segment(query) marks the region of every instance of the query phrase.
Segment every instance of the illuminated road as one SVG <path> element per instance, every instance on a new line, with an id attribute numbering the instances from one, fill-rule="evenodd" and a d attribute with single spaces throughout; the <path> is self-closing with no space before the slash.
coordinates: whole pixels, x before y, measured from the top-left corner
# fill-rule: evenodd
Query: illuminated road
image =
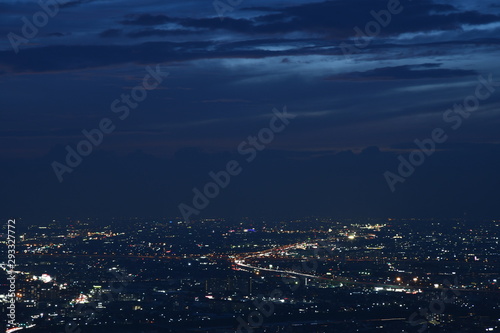
<path id="1" fill-rule="evenodd" d="M 253 258 L 260 259 L 260 258 L 273 259 L 279 259 L 270 257 L 271 253 L 283 252 L 294 248 L 305 247 L 307 243 L 303 242 L 266 250 L 259 252 L 249 253 L 242 255 L 240 255 L 236 258 L 229 258 L 234 265 L 251 270 L 272 272 L 281 274 L 328 281 L 349 284 L 379 287 L 390 289 L 394 291 L 409 292 L 421 292 L 425 290 L 450 290 L 449 286 L 430 287 L 424 286 L 415 286 L 386 284 L 379 282 L 357 281 L 353 281 L 345 277 L 327 277 L 293 271 L 259 267 L 260 266 L 254 266 L 246 263 L 245 260 Z M 500 293 L 500 291 L 490 290 L 483 290 L 460 288 L 452 288 L 453 291 L 476 292 Z M 355 261 L 365 261 L 363 260 L 352 260 Z M 319 259 L 310 259 L 314 261 Z M 369 262 L 374 260 L 365 260 Z M 287 258 L 285 256 L 280 259 Z"/>

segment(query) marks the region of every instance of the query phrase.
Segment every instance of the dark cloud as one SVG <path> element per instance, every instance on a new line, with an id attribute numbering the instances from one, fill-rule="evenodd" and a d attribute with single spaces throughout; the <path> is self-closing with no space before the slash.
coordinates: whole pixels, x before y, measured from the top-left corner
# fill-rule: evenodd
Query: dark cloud
<path id="1" fill-rule="evenodd" d="M 299 32 L 306 32 L 319 33 L 332 38 L 348 38 L 354 35 L 354 26 L 360 26 L 363 30 L 365 24 L 374 20 L 371 11 L 379 12 L 387 8 L 387 0 L 359 0 L 354 7 L 349 0 L 338 0 L 304 4 L 282 8 L 264 7 L 251 7 L 244 10 L 261 12 L 265 14 L 258 16 L 238 19 L 227 17 L 222 21 L 217 17 L 205 18 L 182 18 L 148 14 L 130 15 L 120 23 L 127 25 L 141 25 L 146 26 L 159 25 L 167 23 L 176 23 L 187 28 L 198 28 L 224 30 L 241 33 L 254 34 L 269 34 Z M 500 22 L 500 16 L 492 14 L 469 11 L 462 12 L 456 7 L 446 4 L 437 4 L 430 0 L 423 0 L 415 3 L 402 1 L 402 13 L 392 16 L 390 24 L 382 29 L 380 36 L 394 35 L 411 32 L 459 30 L 465 25 L 477 25 Z"/>
<path id="2" fill-rule="evenodd" d="M 350 0 L 337 0 L 306 4 L 288 7 L 278 11 L 272 7 L 264 8 L 250 8 L 254 10 L 266 10 L 274 13 L 260 16 L 255 19 L 259 24 L 256 31 L 271 33 L 301 31 L 307 31 L 321 33 L 333 38 L 344 38 L 355 35 L 353 28 L 358 25 L 364 31 L 365 24 L 374 20 L 371 11 L 377 12 L 387 9 L 387 0 L 359 0 L 354 7 Z M 441 30 L 453 30 L 460 29 L 462 25 L 467 24 L 475 25 L 500 22 L 500 16 L 472 11 L 462 12 L 452 5 L 437 4 L 430 0 L 424 0 L 416 2 L 401 1 L 402 7 L 402 13 L 395 15 L 391 15 L 392 19 L 388 25 L 381 30 L 380 36 L 414 32 Z"/>
<path id="3" fill-rule="evenodd" d="M 228 57 L 240 57 L 263 58 L 267 56 L 281 54 L 280 52 L 263 51 L 225 50 L 210 53 L 206 52 L 215 43 L 209 42 L 188 42 L 184 43 L 164 42 L 149 42 L 136 45 L 89 45 L 67 46 L 52 46 L 27 49 L 17 55 L 10 51 L 0 51 L 0 68 L 16 73 L 72 70 L 107 66 L 128 63 L 137 63 L 141 64 L 154 63 L 165 63 L 177 61 L 187 61 L 196 59 Z M 143 31 L 137 33 L 153 35 L 159 31 Z M 39 59 L 35 63 L 33 59 Z M 134 37 L 134 33 L 129 37 Z"/>
<path id="4" fill-rule="evenodd" d="M 473 70 L 453 69 L 435 68 L 441 66 L 441 64 L 423 64 L 421 65 L 408 65 L 378 68 L 362 72 L 352 72 L 339 74 L 327 77 L 326 80 L 339 81 L 375 81 L 398 80 L 435 79 L 441 79 L 463 77 L 477 75 L 477 72 Z"/>
<path id="5" fill-rule="evenodd" d="M 222 22 L 214 13 L 192 17 L 177 17 L 173 11 L 169 16 L 161 14 L 133 14 L 121 15 L 124 19 L 120 21 L 126 29 L 112 28 L 96 31 L 93 36 L 104 38 L 115 38 L 118 42 L 113 45 L 100 45 L 91 38 L 74 46 L 51 45 L 42 47 L 45 43 L 34 44 L 14 58 L 10 50 L 0 51 L 0 65 L 3 72 L 35 72 L 69 70 L 108 66 L 132 62 L 140 63 L 178 61 L 188 61 L 196 59 L 235 58 L 247 58 L 251 59 L 278 56 L 288 57 L 295 56 L 320 55 L 343 56 L 338 46 L 341 42 L 349 40 L 354 34 L 353 28 L 358 25 L 362 27 L 373 18 L 369 12 L 373 10 L 382 10 L 387 7 L 387 0 L 359 0 L 354 7 L 348 0 L 338 0 L 302 4 L 290 6 L 241 8 L 241 13 L 259 11 L 259 15 L 250 15 L 239 18 L 226 17 Z M 361 53 L 377 55 L 382 49 L 393 50 L 402 58 L 426 57 L 447 54 L 452 46 L 490 46 L 499 44 L 499 38 L 481 36 L 480 32 L 471 33 L 466 37 L 456 36 L 450 39 L 418 40 L 405 40 L 397 41 L 385 38 L 411 32 L 448 31 L 460 31 L 464 24 L 475 26 L 500 21 L 497 15 L 472 11 L 461 11 L 453 5 L 437 4 L 430 0 L 423 0 L 416 3 L 402 2 L 404 8 L 370 45 L 363 49 Z M 439 69 L 419 71 L 401 67 L 400 75 L 427 77 L 468 74 L 455 70 Z M 129 41 L 119 44 L 124 37 L 137 40 L 143 38 L 150 40 L 157 38 L 160 42 L 128 45 Z M 289 33 L 314 34 L 314 37 L 290 38 Z M 179 28 L 152 28 L 166 23 L 176 24 Z M 222 41 L 212 38 L 213 34 L 226 36 Z M 129 26 L 152 27 L 129 31 Z M 91 1 L 73 1 L 66 4 L 83 4 Z M 185 43 L 181 42 L 187 35 L 193 42 Z M 230 38 L 235 33 L 246 37 Z M 165 43 L 165 37 L 176 42 Z M 282 50 L 275 48 L 279 45 L 285 46 Z M 204 45 L 200 50 L 200 42 Z"/>
<path id="6" fill-rule="evenodd" d="M 167 23 L 172 21 L 167 16 L 163 15 L 139 14 L 141 15 L 128 15 L 125 20 L 119 22 L 122 24 L 125 25 L 131 25 L 150 26 L 159 25 Z"/>
<path id="7" fill-rule="evenodd" d="M 196 33 L 195 31 L 185 30 L 181 30 L 177 29 L 173 30 L 155 29 L 146 29 L 144 30 L 134 31 L 127 34 L 128 37 L 133 38 L 138 38 L 156 36 L 173 36 L 186 35 Z"/>
<path id="8" fill-rule="evenodd" d="M 198 59 L 243 58 L 254 59 L 281 56 L 285 57 L 315 55 L 330 55 L 343 56 L 340 48 L 331 49 L 324 46 L 332 45 L 321 40 L 287 39 L 260 39 L 225 43 L 210 41 L 176 42 L 150 42 L 133 45 L 89 45 L 37 47 L 26 49 L 17 55 L 10 51 L 0 51 L 0 67 L 6 72 L 16 73 L 73 70 L 131 63 L 143 64 L 152 62 L 163 63 L 194 60 Z M 443 77 L 454 77 L 471 75 L 475 72 L 468 70 L 432 69 L 423 70 L 410 66 L 403 66 L 395 69 L 388 68 L 366 73 L 365 77 L 375 77 L 380 74 L 384 76 L 397 75 L 401 78 L 406 74 L 408 78 Z M 412 46 L 420 49 L 422 53 L 436 54 L 440 51 L 443 55 L 450 51 L 451 46 L 459 48 L 465 45 L 474 46 L 495 46 L 500 44 L 500 39 L 483 39 L 466 41 L 453 41 L 418 44 Z M 141 37 L 191 35 L 196 32 L 180 30 L 146 29 L 127 33 L 127 37 L 136 39 Z M 407 45 L 401 44 L 377 45 L 368 46 L 363 53 L 375 53 L 382 49 L 406 49 Z M 102 38 L 119 36 L 122 32 L 117 29 L 109 29 L 98 34 Z M 288 47 L 283 50 L 272 49 L 281 45 Z M 351 79 L 362 74 L 351 73 Z M 306 42 L 310 45 L 303 47 Z M 35 63 L 32 59 L 38 59 Z M 311 46 L 312 42 L 317 45 Z M 415 56 L 410 53 L 409 57 Z"/>
<path id="9" fill-rule="evenodd" d="M 255 33 L 263 30 L 257 27 L 253 21 L 249 19 L 236 19 L 228 17 L 222 21 L 217 17 L 213 18 L 204 18 L 200 19 L 190 18 L 178 18 L 174 20 L 176 23 L 181 25 L 185 27 L 194 28 L 212 29 L 221 30 L 225 30 L 237 32 L 242 33 Z"/>
<path id="10" fill-rule="evenodd" d="M 138 63 L 161 62 L 165 62 L 183 59 L 182 55 L 176 55 L 173 48 L 178 44 L 165 42 L 163 43 L 146 43 L 139 46 L 116 46 L 112 45 L 108 46 L 103 45 L 87 46 L 53 46 L 38 48 L 28 49 L 17 55 L 12 52 L 4 51 L 0 53 L 0 64 L 14 72 L 34 72 L 59 71 L 92 68 L 133 62 Z M 31 60 L 35 58 L 40 60 L 34 62 Z"/>
<path id="11" fill-rule="evenodd" d="M 72 0 L 74 1 L 60 2 L 59 7 L 65 9 L 63 8 L 67 8 L 76 7 L 85 4 L 97 1 L 99 0 Z"/>

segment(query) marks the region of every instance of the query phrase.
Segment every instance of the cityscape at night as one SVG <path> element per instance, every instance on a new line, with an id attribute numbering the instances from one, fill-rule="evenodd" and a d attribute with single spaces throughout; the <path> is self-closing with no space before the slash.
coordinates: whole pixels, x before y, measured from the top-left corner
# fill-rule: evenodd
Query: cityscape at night
<path id="1" fill-rule="evenodd" d="M 16 293 L 19 325 L 27 332 L 123 332 L 352 332 L 358 331 L 409 332 L 429 331 L 466 332 L 495 331 L 500 329 L 499 241 L 500 237 L 500 220 L 481 221 L 429 219 L 390 219 L 338 220 L 311 217 L 303 220 L 270 220 L 245 218 L 240 220 L 206 219 L 187 223 L 177 219 L 148 220 L 137 218 L 126 220 L 63 219 L 18 229 L 17 289 Z"/>
<path id="2" fill-rule="evenodd" d="M 0 332 L 13 333 L 500 333 L 500 2 L 494 0 L 0 0 Z"/>

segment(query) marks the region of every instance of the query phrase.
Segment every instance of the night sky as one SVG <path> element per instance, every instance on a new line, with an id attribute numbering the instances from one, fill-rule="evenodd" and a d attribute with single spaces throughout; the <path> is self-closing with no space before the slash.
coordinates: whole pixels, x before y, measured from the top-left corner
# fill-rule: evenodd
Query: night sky
<path id="1" fill-rule="evenodd" d="M 176 1 L 72 0 L 49 6 L 52 15 L 45 14 L 37 1 L 1 1 L 0 6 L 0 186 L 2 215 L 45 219 L 68 216 L 181 216 L 178 207 L 181 202 L 192 206 L 193 188 L 201 188 L 211 180 L 208 172 L 224 170 L 229 160 L 239 161 L 242 170 L 195 218 L 219 216 L 254 216 L 287 217 L 314 215 L 338 217 L 459 217 L 464 216 L 499 217 L 500 149 L 499 121 L 500 101 L 500 6 L 497 1 L 377 0 L 290 1 L 260 0 L 227 1 L 191 0 Z M 53 168 L 55 161 L 64 165 L 68 146 L 75 148 L 85 137 L 82 131 L 98 128 L 103 119 L 111 120 L 113 128 L 81 163 L 58 179 Z M 430 139 L 437 127 L 446 136 L 404 182 L 398 182 L 393 192 L 386 180 L 387 171 L 398 175 L 399 156 L 407 160 L 417 147 L 414 141 Z M 241 143 L 268 126 L 276 111 L 282 112 L 284 106 L 294 118 L 250 162 L 237 150 Z M 119 112 L 113 102 L 143 83 L 145 75 L 158 68 L 168 75 L 135 106 Z M 456 112 L 464 101 L 480 101 L 473 112 Z M 34 14 L 39 23 L 34 30 L 24 26 L 33 22 Z M 373 36 L 356 39 L 357 31 Z M 493 83 L 478 87 L 481 81 Z"/>

